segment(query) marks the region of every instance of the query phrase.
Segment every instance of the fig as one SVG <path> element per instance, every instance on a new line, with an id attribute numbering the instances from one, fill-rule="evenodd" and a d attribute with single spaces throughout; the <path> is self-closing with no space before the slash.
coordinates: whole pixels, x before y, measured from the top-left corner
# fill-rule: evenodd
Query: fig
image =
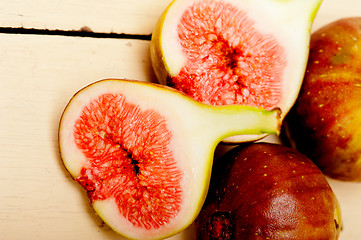
<path id="1" fill-rule="evenodd" d="M 336 197 L 325 177 L 313 162 L 304 155 L 293 149 L 282 145 L 271 143 L 254 143 L 236 147 L 224 155 L 223 161 L 215 161 L 208 197 L 195 223 L 197 239 L 208 240 L 223 239 L 221 240 L 242 239 L 253 240 L 258 239 L 301 240 L 312 240 L 319 239 L 331 240 L 338 239 L 342 226 L 340 206 Z"/>
<path id="2" fill-rule="evenodd" d="M 73 178 L 87 191 L 89 202 L 101 218 L 116 232 L 131 239 L 159 239 L 173 235 L 189 226 L 199 213 L 208 190 L 214 149 L 219 141 L 233 134 L 243 134 L 278 133 L 280 128 L 280 113 L 278 109 L 268 110 L 253 107 L 236 105 L 232 106 L 212 106 L 200 103 L 171 88 L 161 85 L 137 81 L 117 79 L 109 79 L 96 82 L 82 89 L 72 97 L 64 111 L 59 126 L 59 144 L 62 161 Z"/>
<path id="3" fill-rule="evenodd" d="M 282 119 L 294 103 L 299 91 L 306 67 L 309 48 L 310 29 L 322 0 L 289 0 L 285 1 L 271 0 L 173 0 L 162 14 L 153 32 L 150 47 L 152 65 L 159 82 L 177 89 L 198 101 L 212 105 L 223 105 L 236 104 L 260 107 L 270 110 L 277 107 L 282 110 Z M 225 139 L 224 142 L 240 142 L 257 140 L 265 135 L 243 135 Z"/>
<path id="4" fill-rule="evenodd" d="M 361 18 L 356 16 L 351 18 L 343 18 L 332 22 L 322 27 L 312 34 L 311 41 L 310 56 L 302 88 L 294 107 L 286 118 L 283 133 L 285 144 L 289 144 L 313 160 L 327 176 L 340 180 L 361 182 L 361 176 L 361 74 Z"/>

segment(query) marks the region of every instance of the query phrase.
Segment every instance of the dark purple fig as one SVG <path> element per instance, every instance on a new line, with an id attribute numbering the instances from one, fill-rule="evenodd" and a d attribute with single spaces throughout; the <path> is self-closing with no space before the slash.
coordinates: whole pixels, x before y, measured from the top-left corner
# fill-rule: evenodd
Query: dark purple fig
<path id="1" fill-rule="evenodd" d="M 221 240 L 242 239 L 250 240 L 257 239 L 304 240 L 338 239 L 341 228 L 341 214 L 337 200 L 330 186 L 322 173 L 313 162 L 303 155 L 292 149 L 281 145 L 268 143 L 257 143 L 235 148 L 225 155 L 221 161 L 217 161 L 214 166 L 209 193 L 200 214 L 196 220 L 196 229 L 197 239 L 208 240 L 223 239 Z"/>
<path id="2" fill-rule="evenodd" d="M 294 107 L 286 118 L 284 131 L 291 141 L 293 147 L 313 160 L 325 174 L 336 179 L 351 181 L 361 181 L 361 97 L 361 17 L 340 19 L 325 26 L 312 34 L 309 60 L 305 77 L 300 94 Z"/>

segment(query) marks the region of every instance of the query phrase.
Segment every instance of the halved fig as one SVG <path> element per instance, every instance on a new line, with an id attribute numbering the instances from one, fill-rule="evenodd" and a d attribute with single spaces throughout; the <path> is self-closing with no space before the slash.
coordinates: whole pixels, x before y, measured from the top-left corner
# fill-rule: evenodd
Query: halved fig
<path id="1" fill-rule="evenodd" d="M 300 89 L 304 74 L 308 56 L 311 25 L 322 0 L 251 0 L 174 0 L 162 14 L 152 35 L 151 46 L 151 60 L 156 75 L 160 83 L 176 88 L 196 100 L 210 105 L 223 105 L 236 104 L 253 106 L 271 109 L 278 107 L 282 110 L 283 119 L 295 101 Z M 241 142 L 259 139 L 265 135 L 244 135 L 226 139 L 229 142 Z"/>
<path id="2" fill-rule="evenodd" d="M 269 111 L 247 106 L 212 106 L 200 103 L 173 89 L 160 85 L 134 81 L 113 79 L 96 82 L 82 89 L 71 99 L 63 113 L 59 128 L 59 141 L 61 156 L 65 166 L 76 181 L 87 191 L 90 203 L 102 219 L 115 231 L 131 239 L 158 239 L 172 235 L 188 227 L 197 216 L 202 206 L 208 189 L 214 150 L 217 144 L 224 138 L 234 134 L 247 134 L 278 133 L 280 126 L 280 110 Z"/>

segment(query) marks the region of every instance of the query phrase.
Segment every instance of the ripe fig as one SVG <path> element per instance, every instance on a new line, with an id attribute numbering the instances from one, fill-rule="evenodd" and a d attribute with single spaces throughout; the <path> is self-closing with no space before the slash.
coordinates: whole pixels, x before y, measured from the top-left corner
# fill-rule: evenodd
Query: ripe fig
<path id="1" fill-rule="evenodd" d="M 258 240 L 262 239 L 285 240 L 333 240 L 337 239 L 341 230 L 341 214 L 337 199 L 323 174 L 312 161 L 295 150 L 282 145 L 267 143 L 255 143 L 244 146 L 238 146 L 225 155 L 223 161 L 216 161 L 213 169 L 209 193 L 201 212 L 195 222 L 197 239 L 206 240 L 220 239 L 225 240 L 237 239 Z"/>
<path id="2" fill-rule="evenodd" d="M 152 35 L 150 51 L 152 64 L 156 75 L 160 83 L 176 88 L 196 100 L 211 105 L 222 105 L 237 104 L 261 107 L 269 110 L 277 107 L 282 110 L 282 119 L 294 103 L 298 94 L 305 71 L 309 49 L 310 27 L 322 0 L 289 0 L 285 1 L 269 0 L 173 0 L 162 14 Z M 256 140 L 266 135 L 243 135 L 225 139 L 224 142 L 239 142 Z"/>
<path id="3" fill-rule="evenodd" d="M 214 150 L 218 142 L 232 134 L 278 133 L 280 126 L 279 110 L 268 111 L 252 107 L 242 106 L 211 106 L 200 103 L 166 86 L 134 81 L 109 79 L 94 83 L 82 89 L 71 99 L 63 113 L 59 128 L 59 141 L 61 156 L 65 166 L 75 180 L 87 191 L 90 203 L 102 219 L 118 233 L 132 239 L 157 239 L 167 237 L 184 229 L 192 223 L 200 211 L 208 189 Z"/>
<path id="4" fill-rule="evenodd" d="M 294 107 L 286 118 L 283 134 L 287 136 L 293 146 L 313 160 L 325 174 L 336 179 L 348 181 L 361 181 L 361 80 L 361 17 L 345 18 L 332 22 L 312 34 L 310 56 L 304 81 L 299 97 Z"/>

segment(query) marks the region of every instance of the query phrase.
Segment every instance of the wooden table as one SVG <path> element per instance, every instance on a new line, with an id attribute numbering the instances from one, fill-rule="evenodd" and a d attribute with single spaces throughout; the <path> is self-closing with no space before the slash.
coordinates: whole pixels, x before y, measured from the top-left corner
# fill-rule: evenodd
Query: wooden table
<path id="1" fill-rule="evenodd" d="M 140 0 L 136 1 L 122 0 L 107 0 L 103 1 L 85 0 L 1 0 L 0 5 L 0 148 L 0 239 L 8 240 L 21 239 L 122 239 L 99 219 L 88 204 L 85 192 L 73 181 L 62 165 L 59 155 L 57 141 L 57 130 L 60 116 L 67 102 L 74 93 L 84 86 L 99 79 L 116 77 L 149 81 L 155 81 L 149 58 L 149 38 L 157 19 L 170 0 Z M 340 239 L 345 240 L 361 240 L 361 184 L 341 182 L 329 179 L 330 183 L 341 203 L 345 228 Z M 324 0 L 315 21 L 313 30 L 329 22 L 342 17 L 361 15 L 361 0 Z M 192 226 L 185 231 L 170 239 L 192 239 Z"/>

